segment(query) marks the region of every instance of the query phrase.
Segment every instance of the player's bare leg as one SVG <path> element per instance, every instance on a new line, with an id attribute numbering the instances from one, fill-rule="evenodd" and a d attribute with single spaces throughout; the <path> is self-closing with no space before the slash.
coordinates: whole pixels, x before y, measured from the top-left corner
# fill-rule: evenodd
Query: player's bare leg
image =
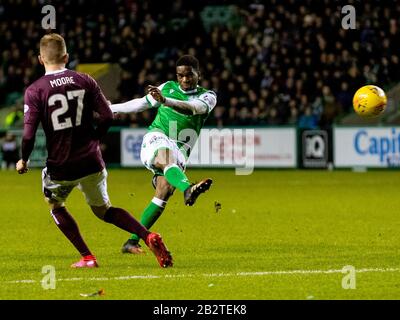
<path id="1" fill-rule="evenodd" d="M 142 239 L 143 239 L 148 246 L 155 255 L 161 267 L 169 267 L 173 265 L 172 256 L 163 242 L 161 237 L 159 234 L 150 232 L 131 215 L 128 212 L 121 208 L 113 207 L 109 204 L 101 206 L 91 206 L 92 211 L 101 219 L 131 233 L 135 233 Z"/>
<path id="2" fill-rule="evenodd" d="M 148 229 L 150 229 L 158 219 L 161 215 L 164 210 L 166 205 L 169 198 L 173 193 L 175 189 L 171 186 L 163 176 L 153 176 L 153 185 L 156 189 L 155 191 L 155 195 L 152 200 L 142 213 L 140 222 Z M 141 254 L 145 254 L 139 242 L 140 239 L 138 235 L 132 233 L 132 236 L 126 241 L 121 249 L 122 253 Z"/>
<path id="3" fill-rule="evenodd" d="M 176 165 L 176 161 L 170 149 L 160 149 L 157 154 L 154 160 L 154 166 L 158 169 L 163 170 L 166 180 L 174 187 L 178 189 L 184 193 L 184 203 L 188 206 L 192 206 L 195 202 L 198 196 L 206 191 L 211 187 L 212 183 L 212 179 L 207 178 L 199 182 L 194 184 L 190 183 L 188 179 L 182 170 Z"/>

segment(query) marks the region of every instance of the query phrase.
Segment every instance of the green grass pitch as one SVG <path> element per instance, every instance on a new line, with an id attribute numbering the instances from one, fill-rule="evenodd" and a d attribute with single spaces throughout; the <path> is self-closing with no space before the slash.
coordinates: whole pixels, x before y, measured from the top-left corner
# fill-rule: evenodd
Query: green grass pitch
<path id="1" fill-rule="evenodd" d="M 161 269 L 150 251 L 144 256 L 123 255 L 119 250 L 129 234 L 99 220 L 90 211 L 79 190 L 74 190 L 67 202 L 67 207 L 79 224 L 81 232 L 98 259 L 100 269 L 72 270 L 69 265 L 79 259 L 77 252 L 56 227 L 42 198 L 40 170 L 31 170 L 28 174 L 20 176 L 14 172 L 0 172 L 0 242 L 0 299 L 144 299 L 148 300 L 217 299 L 259 300 L 276 299 L 400 299 L 400 171 L 369 171 L 365 173 L 346 171 L 311 171 L 259 170 L 248 176 L 235 176 L 233 170 L 189 170 L 187 175 L 193 180 L 211 176 L 215 183 L 208 192 L 200 197 L 194 207 L 184 207 L 182 193 L 176 191 L 163 214 L 152 230 L 160 232 L 173 255 L 175 264 L 173 268 Z M 150 173 L 143 169 L 126 170 L 110 169 L 108 181 L 109 193 L 113 204 L 128 209 L 137 217 L 153 196 Z M 55 289 L 43 289 L 41 281 L 47 274 L 42 273 L 42 267 L 52 265 L 55 271 Z M 355 289 L 342 288 L 343 279 L 350 273 L 342 273 L 342 268 L 349 265 L 355 268 Z M 81 297 L 80 293 L 91 293 L 104 288 L 105 296 Z M 216 213 L 214 201 L 221 203 L 221 209 Z"/>

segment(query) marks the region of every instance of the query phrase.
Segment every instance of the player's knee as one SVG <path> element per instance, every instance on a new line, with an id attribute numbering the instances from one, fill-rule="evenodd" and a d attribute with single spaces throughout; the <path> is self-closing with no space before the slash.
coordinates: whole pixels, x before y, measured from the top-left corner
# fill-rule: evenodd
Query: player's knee
<path id="1" fill-rule="evenodd" d="M 58 208 L 64 207 L 64 203 L 62 202 L 58 202 L 53 199 L 45 197 L 44 199 L 45 201 L 49 206 L 51 210 L 60 209 Z"/>
<path id="2" fill-rule="evenodd" d="M 159 150 L 158 150 L 157 154 L 154 159 L 154 166 L 162 170 L 167 166 L 175 163 L 175 159 L 170 149 L 161 149 Z"/>
<path id="3" fill-rule="evenodd" d="M 107 211 L 110 207 L 111 206 L 110 204 L 106 204 L 102 206 L 90 206 L 92 211 L 99 219 L 104 220 L 104 217 Z"/>

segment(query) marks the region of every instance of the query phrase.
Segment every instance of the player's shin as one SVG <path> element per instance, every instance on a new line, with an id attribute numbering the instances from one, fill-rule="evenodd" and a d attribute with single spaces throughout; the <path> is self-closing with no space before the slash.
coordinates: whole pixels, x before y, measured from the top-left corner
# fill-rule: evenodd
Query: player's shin
<path id="1" fill-rule="evenodd" d="M 104 221 L 113 224 L 118 227 L 122 229 L 131 233 L 136 233 L 141 239 L 145 240 L 150 232 L 138 221 L 131 215 L 123 209 L 114 207 L 110 207 L 107 211 L 104 216 Z"/>
<path id="2" fill-rule="evenodd" d="M 141 224 L 145 226 L 149 230 L 158 219 L 162 213 L 165 207 L 167 202 L 155 197 L 154 197 L 148 206 L 146 207 L 141 216 Z M 137 234 L 132 234 L 131 239 L 138 242 L 140 238 Z"/>
<path id="3" fill-rule="evenodd" d="M 57 226 L 74 246 L 79 252 L 83 257 L 88 256 L 92 254 L 83 239 L 80 233 L 77 223 L 69 213 L 65 207 L 56 208 L 51 210 L 51 214 Z"/>
<path id="4" fill-rule="evenodd" d="M 190 183 L 184 172 L 175 164 L 172 164 L 165 167 L 164 171 L 164 175 L 169 184 L 183 192 L 189 187 L 190 187 Z"/>

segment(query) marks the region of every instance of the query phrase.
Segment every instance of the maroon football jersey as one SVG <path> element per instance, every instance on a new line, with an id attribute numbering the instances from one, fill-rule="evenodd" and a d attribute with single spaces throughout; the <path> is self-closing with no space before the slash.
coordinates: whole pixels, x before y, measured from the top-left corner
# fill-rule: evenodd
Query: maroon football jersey
<path id="1" fill-rule="evenodd" d="M 113 119 L 113 114 L 100 88 L 93 78 L 85 74 L 66 69 L 49 72 L 29 86 L 25 92 L 24 133 L 22 144 L 22 159 L 28 160 L 33 148 L 36 130 L 40 122 L 46 135 L 46 140 L 48 155 L 46 163 L 48 173 L 52 180 L 74 180 L 102 170 L 105 166 L 99 146 L 99 139 L 101 135 L 106 133 Z M 95 113 L 98 114 L 95 122 L 94 117 Z"/>

